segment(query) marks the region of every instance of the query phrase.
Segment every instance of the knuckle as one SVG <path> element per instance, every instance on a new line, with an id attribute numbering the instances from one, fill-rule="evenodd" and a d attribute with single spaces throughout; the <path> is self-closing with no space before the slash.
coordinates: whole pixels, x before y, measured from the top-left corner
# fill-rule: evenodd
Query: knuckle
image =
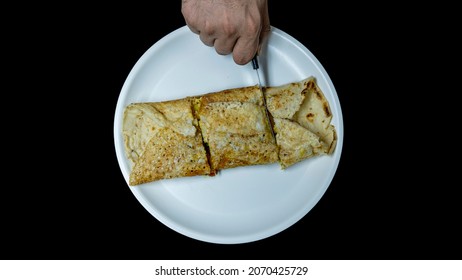
<path id="1" fill-rule="evenodd" d="M 229 23 L 228 23 L 223 26 L 223 30 L 224 36 L 229 37 L 235 37 L 235 36 L 238 32 L 237 28 L 236 26 Z"/>
<path id="2" fill-rule="evenodd" d="M 213 36 L 215 32 L 215 27 L 214 29 L 213 25 L 208 22 L 205 22 L 203 29 L 201 30 L 201 34 L 202 32 L 204 33 L 208 36 Z"/>
<path id="3" fill-rule="evenodd" d="M 247 22 L 246 31 L 246 33 L 250 35 L 251 36 L 256 36 L 259 32 L 261 27 L 260 22 L 261 21 L 252 20 Z"/>

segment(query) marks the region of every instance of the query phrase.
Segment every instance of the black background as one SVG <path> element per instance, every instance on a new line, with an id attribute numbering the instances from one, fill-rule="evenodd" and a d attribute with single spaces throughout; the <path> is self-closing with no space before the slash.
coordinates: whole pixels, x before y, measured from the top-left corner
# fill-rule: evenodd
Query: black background
<path id="1" fill-rule="evenodd" d="M 445 106 L 445 102 L 435 92 L 439 80 L 429 69 L 424 80 L 420 75 L 425 65 L 415 43 L 432 30 L 407 18 L 408 12 L 387 7 L 342 6 L 309 4 L 302 8 L 275 0 L 270 3 L 270 23 L 296 38 L 316 56 L 332 79 L 341 103 L 344 121 L 344 144 L 338 171 L 323 198 L 302 220 L 280 233 L 260 241 L 236 245 L 220 245 L 195 240 L 175 232 L 152 217 L 134 197 L 123 178 L 115 154 L 113 131 L 114 114 L 119 93 L 128 74 L 145 51 L 164 36 L 185 24 L 180 11 L 180 1 L 164 1 L 159 7 L 156 1 L 147 6 L 126 3 L 102 8 L 87 6 L 54 7 L 54 12 L 42 13 L 22 22 L 11 21 L 14 31 L 7 31 L 5 61 L 12 63 L 3 79 L 9 91 L 4 91 L 3 116 L 3 183 L 0 199 L 2 243 L 0 259 L 461 259 L 460 229 L 456 227 L 461 214 L 456 183 L 449 177 L 459 170 L 445 157 L 452 149 L 450 131 L 439 126 L 442 122 L 431 108 Z M 431 90 L 422 89 L 422 84 L 430 85 Z M 40 6 L 41 11 L 52 8 Z"/>

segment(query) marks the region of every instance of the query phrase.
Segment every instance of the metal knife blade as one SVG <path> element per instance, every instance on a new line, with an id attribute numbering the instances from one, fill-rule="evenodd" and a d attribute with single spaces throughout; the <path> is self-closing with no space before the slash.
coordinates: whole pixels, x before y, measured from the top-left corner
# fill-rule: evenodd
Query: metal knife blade
<path id="1" fill-rule="evenodd" d="M 252 60 L 252 64 L 253 68 L 256 72 L 257 77 L 258 81 L 258 85 L 260 90 L 263 101 L 263 104 L 265 108 L 265 111 L 269 126 L 274 140 L 276 139 L 275 136 L 275 134 L 273 130 L 273 126 L 272 121 L 270 117 L 270 114 L 267 107 L 266 100 L 261 84 L 260 74 L 259 73 L 258 68 L 259 70 L 259 65 L 257 57 L 257 55 L 256 54 Z"/>

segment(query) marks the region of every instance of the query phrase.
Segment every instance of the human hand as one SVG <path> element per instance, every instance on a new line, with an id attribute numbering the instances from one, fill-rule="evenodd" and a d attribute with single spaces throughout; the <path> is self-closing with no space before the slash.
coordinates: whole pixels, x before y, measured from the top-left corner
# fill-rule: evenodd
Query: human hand
<path id="1" fill-rule="evenodd" d="M 186 22 L 191 31 L 199 35 L 201 41 L 207 46 L 214 47 L 217 53 L 223 55 L 232 54 L 234 62 L 240 65 L 248 64 L 259 50 L 270 32 L 270 27 L 267 0 L 217 0 L 213 1 L 207 0 L 182 0 L 182 4 L 181 11 Z"/>

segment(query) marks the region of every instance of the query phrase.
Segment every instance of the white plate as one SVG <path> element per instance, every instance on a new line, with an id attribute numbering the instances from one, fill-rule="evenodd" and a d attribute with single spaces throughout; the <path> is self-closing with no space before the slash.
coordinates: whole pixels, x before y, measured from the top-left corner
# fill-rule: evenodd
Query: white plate
<path id="1" fill-rule="evenodd" d="M 338 140 L 335 152 L 331 155 L 308 159 L 283 171 L 278 164 L 241 167 L 223 170 L 215 177 L 200 176 L 163 180 L 133 187 L 129 187 L 142 206 L 157 219 L 170 228 L 184 235 L 195 239 L 213 243 L 231 244 L 251 242 L 269 237 L 286 229 L 298 221 L 310 211 L 321 198 L 332 181 L 339 163 L 343 141 L 343 123 L 340 103 L 332 82 L 323 67 L 310 51 L 287 33 L 273 27 L 266 47 L 259 57 L 260 67 L 264 73 L 262 80 L 262 85 L 275 86 L 298 81 L 310 76 L 315 76 L 320 87 L 330 104 L 333 115 L 332 123 L 336 128 Z M 129 163 L 124 153 L 123 139 L 121 134 L 123 110 L 130 102 L 153 101 L 163 101 L 225 89 L 253 85 L 258 82 L 251 64 L 240 66 L 234 63 L 231 55 L 223 56 L 216 53 L 214 49 L 203 45 L 197 36 L 185 26 L 172 32 L 157 42 L 145 52 L 130 72 L 121 90 L 115 113 L 114 132 L 116 154 L 122 172 L 128 186 Z"/>

